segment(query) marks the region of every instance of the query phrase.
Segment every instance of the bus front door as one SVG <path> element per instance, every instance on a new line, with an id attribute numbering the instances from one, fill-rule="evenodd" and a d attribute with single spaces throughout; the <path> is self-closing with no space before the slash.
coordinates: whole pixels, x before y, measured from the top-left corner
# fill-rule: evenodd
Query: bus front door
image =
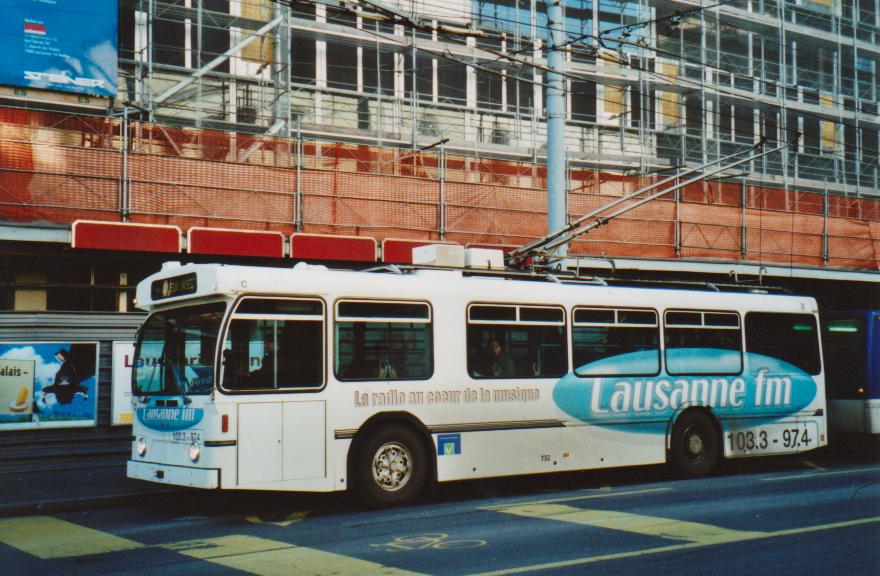
<path id="1" fill-rule="evenodd" d="M 247 486 L 295 480 L 326 478 L 326 417 L 324 401 L 292 402 L 269 402 L 240 404 L 238 411 L 238 486 Z"/>

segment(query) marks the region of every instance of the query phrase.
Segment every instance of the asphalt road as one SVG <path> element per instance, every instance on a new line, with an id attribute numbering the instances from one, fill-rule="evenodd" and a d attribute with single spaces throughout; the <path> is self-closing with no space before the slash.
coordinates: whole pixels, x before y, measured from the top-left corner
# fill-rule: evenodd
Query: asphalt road
<path id="1" fill-rule="evenodd" d="M 149 505 L 61 514 L 0 519 L 0 574 L 150 574 L 175 575 L 212 574 L 309 575 L 420 574 L 706 574 L 831 575 L 880 573 L 880 464 L 873 459 L 821 456 L 731 463 L 719 475 L 697 480 L 675 480 L 663 467 L 655 467 L 461 483 L 441 487 L 430 501 L 409 508 L 377 511 L 364 510 L 344 495 L 190 492 Z"/>

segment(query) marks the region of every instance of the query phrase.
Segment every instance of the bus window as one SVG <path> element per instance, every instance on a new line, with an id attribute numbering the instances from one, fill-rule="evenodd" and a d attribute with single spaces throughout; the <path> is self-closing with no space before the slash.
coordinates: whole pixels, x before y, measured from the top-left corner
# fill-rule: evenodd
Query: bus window
<path id="1" fill-rule="evenodd" d="M 249 391 L 312 388 L 322 387 L 324 381 L 323 368 L 324 315 L 322 302 L 317 300 L 299 300 L 246 298 L 240 302 L 232 317 L 226 337 L 223 355 L 223 389 L 235 391 Z"/>
<path id="2" fill-rule="evenodd" d="M 671 375 L 694 375 L 739 374 L 742 370 L 742 338 L 739 319 L 739 315 L 733 312 L 685 311 L 667 311 L 665 315 L 664 334 L 665 354 L 667 372 Z"/>
<path id="3" fill-rule="evenodd" d="M 137 357 L 141 360 L 134 368 L 134 393 L 138 395 L 163 394 L 206 394 L 214 389 L 214 355 L 220 324 L 226 304 L 216 303 L 154 313 L 148 318 L 141 331 L 138 343 Z"/>
<path id="4" fill-rule="evenodd" d="M 745 324 L 746 330 L 746 348 L 748 352 L 760 354 L 782 360 L 791 364 L 810 374 L 818 374 L 820 370 L 819 343 L 815 318 L 808 314 L 796 314 L 751 312 L 746 314 Z"/>
<path id="5" fill-rule="evenodd" d="M 837 399 L 862 399 L 866 398 L 868 378 L 867 353 L 867 333 L 864 318 L 853 316 L 854 317 L 822 318 L 822 342 L 825 364 L 825 377 L 827 397 Z"/>
<path id="6" fill-rule="evenodd" d="M 426 303 L 359 301 L 341 301 L 337 303 L 335 327 L 335 376 L 342 381 L 385 380 L 421 380 L 430 378 L 433 372 L 431 307 Z"/>
<path id="7" fill-rule="evenodd" d="M 468 355 L 468 372 L 472 378 L 531 378 L 558 377 L 566 374 L 568 363 L 564 337 L 565 331 L 564 310 L 559 307 L 507 305 L 471 305 L 468 311 L 467 343 Z"/>
<path id="8" fill-rule="evenodd" d="M 573 311 L 572 346 L 575 375 L 580 376 L 625 375 L 657 375 L 660 371 L 659 325 L 656 312 L 652 310 L 578 308 Z"/>

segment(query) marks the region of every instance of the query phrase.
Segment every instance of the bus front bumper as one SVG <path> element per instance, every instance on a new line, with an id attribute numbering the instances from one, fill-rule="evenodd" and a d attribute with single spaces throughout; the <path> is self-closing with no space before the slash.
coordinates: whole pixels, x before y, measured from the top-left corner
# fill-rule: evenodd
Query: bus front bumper
<path id="1" fill-rule="evenodd" d="M 129 460 L 127 464 L 127 476 L 130 478 L 172 485 L 209 489 L 220 488 L 219 469 L 195 468 Z"/>

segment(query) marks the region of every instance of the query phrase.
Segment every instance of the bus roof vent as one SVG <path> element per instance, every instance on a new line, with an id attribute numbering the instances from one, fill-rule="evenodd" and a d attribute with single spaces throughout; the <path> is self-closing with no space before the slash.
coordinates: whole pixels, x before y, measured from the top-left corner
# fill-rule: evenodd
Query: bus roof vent
<path id="1" fill-rule="evenodd" d="M 504 255 L 503 250 L 478 248 L 469 248 L 465 250 L 465 267 L 475 269 L 505 270 L 504 259 Z"/>
<path id="2" fill-rule="evenodd" d="M 462 268 L 465 266 L 465 251 L 463 247 L 459 245 L 443 244 L 433 244 L 413 248 L 412 253 L 412 261 L 414 265 Z"/>
<path id="3" fill-rule="evenodd" d="M 310 264 L 306 262 L 300 261 L 293 266 L 293 270 L 317 270 L 324 271 L 328 270 L 328 267 L 324 265 L 318 265 Z"/>

